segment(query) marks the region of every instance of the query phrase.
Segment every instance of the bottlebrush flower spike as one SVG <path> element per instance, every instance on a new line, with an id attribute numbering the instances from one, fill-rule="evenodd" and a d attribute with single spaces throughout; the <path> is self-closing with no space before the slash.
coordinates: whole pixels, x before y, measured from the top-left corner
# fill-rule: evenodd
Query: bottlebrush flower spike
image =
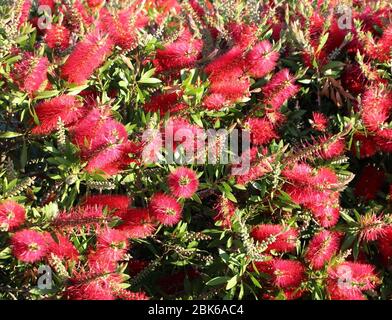
<path id="1" fill-rule="evenodd" d="M 123 279 L 120 274 L 113 273 L 97 275 L 93 273 L 90 275 L 87 271 L 86 274 L 82 276 L 77 276 L 69 279 L 70 285 L 65 289 L 64 295 L 67 299 L 74 300 L 114 300 L 117 298 L 116 293 L 116 289 L 119 289 Z"/>
<path id="2" fill-rule="evenodd" d="M 312 115 L 312 120 L 310 120 L 312 128 L 315 130 L 322 132 L 323 132 L 327 129 L 328 121 L 327 117 L 323 114 L 319 112 L 313 112 Z"/>
<path id="3" fill-rule="evenodd" d="M 320 155 L 322 158 L 327 160 L 330 159 L 340 156 L 344 153 L 345 145 L 345 140 L 342 138 L 333 139 L 330 143 L 326 141 L 331 140 L 332 137 L 324 136 L 326 137 L 322 137 L 316 142 L 324 146 L 323 147 L 321 151 Z"/>
<path id="4" fill-rule="evenodd" d="M 103 31 L 97 28 L 95 30 L 86 35 L 84 39 L 77 44 L 61 69 L 63 77 L 67 79 L 70 83 L 83 84 L 92 75 L 96 68 L 100 66 L 111 53 L 113 48 L 113 42 Z"/>
<path id="5" fill-rule="evenodd" d="M 309 243 L 307 249 L 305 257 L 312 267 L 317 270 L 322 268 L 325 264 L 329 262 L 334 255 L 338 252 L 340 246 L 341 238 L 341 234 L 328 230 L 324 230 L 314 235 Z"/>
<path id="6" fill-rule="evenodd" d="M 129 247 L 127 239 L 128 238 L 126 233 L 120 230 L 113 229 L 109 228 L 105 228 L 98 233 L 97 238 L 97 243 L 96 247 L 97 249 L 96 254 L 100 255 L 104 259 L 111 261 L 117 261 L 121 260 L 124 256 Z"/>
<path id="7" fill-rule="evenodd" d="M 225 76 L 230 78 L 239 77 L 244 74 L 244 62 L 242 56 L 244 51 L 239 47 L 234 46 L 234 47 L 208 64 L 204 69 L 204 70 L 209 76 L 212 81 L 220 80 L 222 81 Z"/>
<path id="8" fill-rule="evenodd" d="M 30 13 L 30 12 L 33 2 L 32 0 L 21 0 L 23 3 L 21 7 L 21 10 L 19 15 L 18 28 L 24 23 L 28 21 Z"/>
<path id="9" fill-rule="evenodd" d="M 275 68 L 277 61 L 279 57 L 279 53 L 272 50 L 272 45 L 266 40 L 264 40 L 255 45 L 245 56 L 245 61 L 247 73 L 251 76 L 256 78 L 260 78 L 265 76 Z"/>
<path id="10" fill-rule="evenodd" d="M 357 64 L 351 64 L 346 66 L 343 73 L 341 77 L 342 82 L 342 86 L 347 90 L 348 90 L 352 93 L 357 95 L 363 93 L 366 88 L 367 82 L 368 82 L 359 65 Z"/>
<path id="11" fill-rule="evenodd" d="M 6 200 L 0 203 L 0 231 L 11 231 L 21 226 L 24 222 L 26 217 L 26 213 L 24 207 L 12 200 Z"/>
<path id="12" fill-rule="evenodd" d="M 387 226 L 383 219 L 382 215 L 380 216 L 375 215 L 377 214 L 371 213 L 366 213 L 366 214 L 360 217 L 359 223 L 359 227 L 360 239 L 363 239 L 365 241 L 374 241 L 382 237 L 385 231 L 386 226 Z"/>
<path id="13" fill-rule="evenodd" d="M 121 210 L 127 210 L 131 204 L 132 200 L 131 198 L 125 195 L 91 195 L 93 196 L 88 196 L 83 202 L 84 207 L 85 206 L 91 206 L 106 207 L 110 210 L 114 211 Z"/>
<path id="14" fill-rule="evenodd" d="M 374 271 L 374 266 L 367 264 L 352 262 L 344 262 L 336 266 L 328 269 L 327 290 L 332 300 L 365 300 L 365 297 L 362 293 L 362 291 L 375 289 L 374 288 L 378 285 L 380 281 Z"/>
<path id="15" fill-rule="evenodd" d="M 173 92 L 171 93 L 165 93 L 154 95 L 151 97 L 150 101 L 143 105 L 143 109 L 149 112 L 159 112 L 162 117 L 166 112 L 174 113 L 180 111 L 187 108 L 187 106 L 185 103 L 179 102 L 179 99 L 182 95 L 182 93 Z"/>
<path id="16" fill-rule="evenodd" d="M 84 115 L 85 111 L 82 104 L 75 96 L 61 95 L 50 100 L 39 103 L 35 109 L 36 113 L 40 122 L 40 124 L 36 126 L 32 129 L 32 133 L 38 135 L 50 134 L 57 129 L 59 118 L 66 125 L 71 125 L 74 123 Z"/>
<path id="17" fill-rule="evenodd" d="M 12 252 L 15 257 L 22 262 L 31 263 L 41 260 L 47 253 L 48 247 L 45 235 L 33 230 L 25 229 L 15 233 L 11 238 L 11 242 Z"/>
<path id="18" fill-rule="evenodd" d="M 214 205 L 214 209 L 217 213 L 214 217 L 214 221 L 219 221 L 221 222 L 221 226 L 225 229 L 231 229 L 232 223 L 232 219 L 235 213 L 236 207 L 234 203 L 226 198 L 222 196 L 220 196 L 215 206 Z"/>
<path id="19" fill-rule="evenodd" d="M 236 169 L 238 169 L 238 175 L 236 175 L 236 180 L 237 184 L 244 185 L 252 181 L 262 178 L 266 173 L 270 172 L 274 169 L 271 164 L 274 160 L 273 156 L 266 156 L 266 150 L 263 150 L 259 157 L 259 152 L 257 146 L 247 150 L 242 153 L 240 164 L 246 163 L 250 163 L 250 168 L 233 166 Z"/>
<path id="20" fill-rule="evenodd" d="M 196 173 L 192 170 L 188 168 L 184 167 L 179 167 L 169 174 L 168 179 L 168 184 L 171 191 L 174 196 L 180 198 L 190 198 L 194 195 L 198 188 L 199 182 Z"/>
<path id="21" fill-rule="evenodd" d="M 135 25 L 131 22 L 135 22 L 132 15 L 134 15 L 132 8 L 127 8 L 120 11 L 116 13 L 111 14 L 106 8 L 102 8 L 100 12 L 100 22 L 104 31 L 108 33 L 114 44 L 120 47 L 125 50 L 129 50 L 134 49 L 137 44 L 137 37 Z"/>
<path id="22" fill-rule="evenodd" d="M 95 206 L 84 206 L 80 207 L 74 208 L 69 211 L 63 211 L 59 213 L 52 223 L 52 225 L 58 229 L 67 231 L 71 231 L 74 229 L 80 229 L 86 227 L 88 230 L 92 227 L 97 227 L 108 219 L 103 216 L 102 208 Z"/>
<path id="23" fill-rule="evenodd" d="M 49 234 L 47 238 L 48 248 L 48 252 L 62 260 L 67 261 L 78 261 L 79 253 L 76 249 L 75 247 L 67 237 L 61 234 L 57 233 L 55 237 L 55 239 L 50 235 Z"/>
<path id="24" fill-rule="evenodd" d="M 391 24 L 383 30 L 383 34 L 382 36 L 377 42 L 375 46 L 371 48 L 371 52 L 370 53 L 373 58 L 377 59 L 381 62 L 386 62 L 390 61 L 391 57 L 390 49 L 392 46 L 392 24 Z"/>
<path id="25" fill-rule="evenodd" d="M 154 232 L 156 228 L 154 224 L 150 215 L 149 210 L 145 209 L 136 208 L 132 208 L 127 210 L 120 213 L 120 217 L 124 223 L 117 228 L 124 232 L 128 237 L 133 239 L 144 238 L 151 236 Z"/>
<path id="26" fill-rule="evenodd" d="M 71 128 L 72 140 L 80 149 L 82 158 L 88 158 L 94 156 L 94 153 L 101 151 L 106 147 L 112 145 L 118 145 L 127 142 L 128 134 L 123 124 L 109 118 L 105 111 L 93 109 L 90 113 L 75 126 Z M 115 152 L 119 150 L 113 150 L 113 157 Z"/>
<path id="27" fill-rule="evenodd" d="M 176 200 L 176 199 L 170 196 L 166 195 L 162 193 L 157 193 L 151 197 L 149 208 L 151 215 L 159 222 L 165 225 L 171 226 L 177 224 L 181 219 L 181 215 L 182 209 L 180 205 Z"/>
<path id="28" fill-rule="evenodd" d="M 54 24 L 52 24 L 51 27 L 46 30 L 45 39 L 45 41 L 50 49 L 57 49 L 64 50 L 68 48 L 70 41 L 70 32 L 65 26 Z"/>
<path id="29" fill-rule="evenodd" d="M 87 2 L 88 6 L 92 9 L 98 9 L 104 5 L 105 4 L 105 0 L 87 0 Z"/>
<path id="30" fill-rule="evenodd" d="M 250 131 L 252 144 L 257 145 L 263 145 L 271 142 L 273 138 L 278 138 L 277 134 L 269 120 L 264 118 L 248 118 L 244 124 L 244 127 Z"/>
<path id="31" fill-rule="evenodd" d="M 298 233 L 295 229 L 289 228 L 285 229 L 283 226 L 275 224 L 261 224 L 253 228 L 251 232 L 251 236 L 260 243 L 267 242 L 267 251 L 275 250 L 281 252 L 289 252 L 295 249 Z"/>
<path id="32" fill-rule="evenodd" d="M 301 262 L 293 260 L 274 259 L 272 265 L 272 272 L 273 282 L 275 286 L 282 288 L 298 288 L 305 279 L 305 269 Z"/>
<path id="33" fill-rule="evenodd" d="M 184 68 L 192 67 L 197 60 L 201 57 L 201 52 L 203 44 L 202 40 L 194 39 L 190 31 L 185 29 L 175 42 L 166 46 L 164 49 L 158 49 L 156 52 L 156 56 L 154 61 L 154 65 L 157 69 L 157 72 L 161 72 L 165 71 L 176 70 Z"/>
<path id="34" fill-rule="evenodd" d="M 240 48 L 244 50 L 248 47 L 252 46 L 257 40 L 256 31 L 257 33 L 257 26 L 253 24 L 252 25 L 248 25 L 244 23 L 238 23 L 232 22 L 227 25 L 227 27 L 235 45 L 240 47 Z"/>
<path id="35" fill-rule="evenodd" d="M 299 91 L 300 87 L 294 84 L 295 78 L 290 74 L 288 69 L 282 69 L 272 77 L 270 81 L 262 88 L 262 90 L 264 97 L 263 103 L 268 105 L 274 109 L 279 109 L 287 100 L 295 95 Z"/>
<path id="36" fill-rule="evenodd" d="M 377 86 L 372 86 L 363 94 L 362 105 L 363 110 L 362 115 L 362 119 L 365 125 L 369 131 L 377 131 L 382 128 L 383 125 L 387 120 L 392 109 L 392 92 Z"/>
<path id="37" fill-rule="evenodd" d="M 109 175 L 115 174 L 126 166 L 126 155 L 128 148 L 126 143 L 116 143 L 105 147 L 104 149 L 95 154 L 89 158 L 88 163 L 85 169 L 88 172 L 92 172 L 101 171 Z M 130 163 L 130 158 L 128 163 Z"/>
<path id="38" fill-rule="evenodd" d="M 14 68 L 11 73 L 11 78 L 21 90 L 31 94 L 42 89 L 46 86 L 47 82 L 47 72 L 49 65 L 49 60 L 45 57 L 40 58 L 35 56 L 30 53 L 24 53 L 21 61 L 20 61 L 14 65 Z"/>

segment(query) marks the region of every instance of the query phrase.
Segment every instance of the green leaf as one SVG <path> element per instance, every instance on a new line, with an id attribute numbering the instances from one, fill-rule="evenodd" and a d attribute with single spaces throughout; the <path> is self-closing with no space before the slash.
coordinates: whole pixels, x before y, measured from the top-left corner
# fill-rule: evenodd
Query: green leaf
<path id="1" fill-rule="evenodd" d="M 4 132 L 0 133 L 0 138 L 5 139 L 9 138 L 13 138 L 24 135 L 21 133 L 14 132 L 8 131 L 6 132 Z"/>
<path id="2" fill-rule="evenodd" d="M 323 48 L 327 41 L 329 36 L 329 32 L 328 32 L 324 34 L 320 40 L 319 47 L 318 45 L 317 52 L 320 52 L 322 48 Z"/>
<path id="3" fill-rule="evenodd" d="M 215 286 L 223 284 L 227 282 L 230 278 L 226 276 L 222 276 L 220 277 L 216 277 L 210 280 L 206 283 L 206 285 L 211 286 Z"/>
<path id="4" fill-rule="evenodd" d="M 233 277 L 227 282 L 226 289 L 226 290 L 230 290 L 232 288 L 236 285 L 238 280 L 238 276 L 237 275 Z"/>
<path id="5" fill-rule="evenodd" d="M 161 83 L 161 80 L 156 78 L 149 78 L 147 79 L 142 79 L 138 81 L 139 83 L 148 84 L 152 84 Z"/>

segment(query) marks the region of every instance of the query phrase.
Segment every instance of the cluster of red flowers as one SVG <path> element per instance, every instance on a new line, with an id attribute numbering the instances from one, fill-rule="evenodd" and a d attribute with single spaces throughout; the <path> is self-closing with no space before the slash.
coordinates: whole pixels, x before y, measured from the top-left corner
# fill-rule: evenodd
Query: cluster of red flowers
<path id="1" fill-rule="evenodd" d="M 38 0 L 37 5 L 50 7 L 53 23 L 43 29 L 33 0 L 20 0 L 17 26 L 22 38 L 10 39 L 11 49 L 0 50 L 0 103 L 8 107 L 0 125 L 10 132 L 0 135 L 10 145 L 7 157 L 16 159 L 18 139 L 23 142 L 14 164 L 1 165 L 0 230 L 11 250 L 0 250 L 5 259 L 15 259 L 7 268 L 27 268 L 32 264 L 46 262 L 64 280 L 57 296 L 69 299 L 144 299 L 171 296 L 183 294 L 195 282 L 190 291 L 210 292 L 196 281 L 231 278 L 243 281 L 240 295 L 269 299 L 327 298 L 360 300 L 390 295 L 392 262 L 391 175 L 392 130 L 390 122 L 392 109 L 391 70 L 392 24 L 389 3 L 352 1 L 352 21 L 342 21 L 337 1 L 302 1 L 283 5 L 271 0 L 255 7 L 254 1 L 237 0 L 238 8 L 232 8 L 232 2 L 163 0 L 132 1 L 76 0 Z M 238 130 L 241 142 L 250 137 L 250 146 L 242 146 L 232 163 L 217 163 L 228 138 L 223 134 L 211 142 L 207 128 Z M 148 275 L 159 263 L 162 267 L 151 277 L 156 287 L 140 286 L 140 291 L 127 289 L 129 276 Z M 61 210 L 51 216 L 42 205 L 54 200 Z M 227 288 L 227 297 L 235 297 L 236 291 Z M 32 33 L 37 43 L 26 41 Z M 46 201 L 50 192 L 57 195 Z M 201 242 L 211 238 L 207 246 Z"/>

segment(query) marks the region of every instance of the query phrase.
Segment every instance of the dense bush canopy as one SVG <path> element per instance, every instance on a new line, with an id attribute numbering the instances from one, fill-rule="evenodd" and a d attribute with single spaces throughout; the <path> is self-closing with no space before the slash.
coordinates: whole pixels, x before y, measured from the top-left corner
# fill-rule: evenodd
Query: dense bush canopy
<path id="1" fill-rule="evenodd" d="M 390 1 L 381 1 L 180 0 L 14 0 L 0 3 L 0 299 L 313 299 L 392 299 L 392 170 L 391 81 L 392 14 Z"/>

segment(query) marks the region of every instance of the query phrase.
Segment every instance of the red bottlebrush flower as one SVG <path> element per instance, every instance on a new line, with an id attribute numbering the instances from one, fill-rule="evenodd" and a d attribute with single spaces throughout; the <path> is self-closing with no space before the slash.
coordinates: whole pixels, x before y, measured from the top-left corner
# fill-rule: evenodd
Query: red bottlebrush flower
<path id="1" fill-rule="evenodd" d="M 282 69 L 272 77 L 270 81 L 263 87 L 262 86 L 262 91 L 264 95 L 264 104 L 271 106 L 274 109 L 279 109 L 287 100 L 295 95 L 299 90 L 299 86 L 294 84 L 295 78 L 291 76 L 288 69 Z"/>
<path id="2" fill-rule="evenodd" d="M 362 104 L 363 111 L 362 114 L 362 118 L 365 125 L 369 131 L 376 131 L 382 128 L 383 125 L 387 120 L 392 109 L 392 92 L 373 86 L 368 89 L 363 95 Z"/>
<path id="3" fill-rule="evenodd" d="M 21 11 L 19 16 L 18 27 L 19 28 L 23 23 L 27 22 L 29 18 L 30 12 L 33 2 L 32 0 L 22 0 L 23 2 L 22 6 L 21 7 Z"/>
<path id="4" fill-rule="evenodd" d="M 250 82 L 248 77 L 233 77 L 227 76 L 221 79 L 215 80 L 214 78 L 210 78 L 211 82 L 210 84 L 209 91 L 212 94 L 220 94 L 224 96 L 226 100 L 230 102 L 234 102 L 237 100 L 249 95 Z"/>
<path id="5" fill-rule="evenodd" d="M 62 260 L 69 261 L 77 261 L 78 259 L 79 253 L 69 239 L 65 236 L 60 234 L 56 234 L 56 238 L 54 239 L 49 234 L 48 239 L 48 251 L 50 254 L 55 256 Z"/>
<path id="6" fill-rule="evenodd" d="M 97 248 L 96 254 L 100 255 L 104 259 L 111 261 L 117 261 L 121 260 L 124 256 L 128 248 L 127 233 L 120 230 L 107 228 L 102 230 L 98 233 L 97 240 L 97 244 L 96 248 Z"/>
<path id="7" fill-rule="evenodd" d="M 314 235 L 308 245 L 305 257 L 306 259 L 314 269 L 321 269 L 325 264 L 329 262 L 332 257 L 336 254 L 339 249 L 341 240 L 341 236 L 339 233 L 326 230 L 324 230 Z"/>
<path id="8" fill-rule="evenodd" d="M 377 244 L 379 251 L 381 259 L 381 261 L 384 265 L 390 269 L 392 266 L 392 226 L 388 226 L 384 231 L 383 235 L 377 240 Z"/>
<path id="9" fill-rule="evenodd" d="M 181 220 L 181 215 L 182 209 L 180 205 L 176 200 L 176 199 L 170 196 L 166 195 L 162 193 L 156 193 L 151 199 L 149 208 L 152 216 L 158 221 L 164 225 L 171 226 L 177 223 Z"/>
<path id="10" fill-rule="evenodd" d="M 285 177 L 300 185 L 307 185 L 311 183 L 313 178 L 312 179 L 313 175 L 312 167 L 305 163 L 295 163 L 293 167 L 284 169 L 282 173 Z"/>
<path id="11" fill-rule="evenodd" d="M 257 27 L 256 25 L 252 25 L 242 24 L 232 22 L 228 24 L 227 28 L 229 31 L 231 36 L 232 36 L 235 45 L 241 47 L 239 48 L 245 49 L 255 43 L 257 40 L 256 31 L 257 33 Z"/>
<path id="12" fill-rule="evenodd" d="M 374 289 L 379 283 L 379 279 L 374 271 L 374 266 L 367 264 L 352 262 L 344 262 L 328 270 L 327 290 L 332 300 L 364 300 L 365 297 L 361 291 Z"/>
<path id="13" fill-rule="evenodd" d="M 249 75 L 256 78 L 260 78 L 265 76 L 275 68 L 277 61 L 279 57 L 279 53 L 272 50 L 272 46 L 269 41 L 264 40 L 255 45 L 246 55 L 245 58 L 246 68 Z"/>
<path id="14" fill-rule="evenodd" d="M 62 95 L 41 103 L 36 106 L 35 110 L 37 115 L 40 122 L 40 124 L 36 126 L 32 129 L 32 133 L 38 135 L 49 134 L 57 129 L 58 122 L 59 118 L 65 125 L 71 125 L 80 118 L 84 115 L 85 111 L 81 102 L 74 96 Z"/>
<path id="15" fill-rule="evenodd" d="M 274 285 L 281 288 L 292 288 L 299 287 L 305 279 L 305 269 L 301 262 L 292 260 L 274 259 L 272 265 L 272 269 L 273 275 L 272 273 L 273 281 Z"/>
<path id="16" fill-rule="evenodd" d="M 355 185 L 355 189 L 354 191 L 356 196 L 361 197 L 368 201 L 370 200 L 374 200 L 378 191 L 380 190 L 384 182 L 385 173 L 372 166 L 369 165 L 363 168 L 359 178 Z"/>
<path id="17" fill-rule="evenodd" d="M 92 172 L 101 171 L 107 175 L 111 175 L 115 174 L 122 169 L 123 165 L 118 166 L 118 162 L 126 155 L 128 148 L 128 143 L 117 143 L 108 146 L 104 149 L 93 155 L 89 160 L 87 165 L 85 169 L 88 172 Z M 126 159 L 122 159 L 125 160 L 124 166 L 127 166 Z M 130 158 L 128 163 L 130 163 Z"/>
<path id="18" fill-rule="evenodd" d="M 195 125 L 190 124 L 188 120 L 183 118 L 177 117 L 175 118 L 170 118 L 167 122 L 164 129 L 165 147 L 170 148 L 173 144 L 173 150 L 167 150 L 169 151 L 173 151 L 177 150 L 180 146 L 186 151 L 188 155 L 195 155 L 198 159 L 198 157 L 203 156 L 204 150 L 201 150 L 200 145 L 204 146 L 204 140 L 207 138 L 203 129 Z"/>
<path id="19" fill-rule="evenodd" d="M 319 222 L 322 227 L 328 228 L 336 225 L 339 219 L 340 215 L 339 197 L 339 193 L 335 192 L 331 193 L 327 193 L 327 198 L 319 202 L 311 203 L 304 205 L 309 208 L 317 221 Z"/>
<path id="20" fill-rule="evenodd" d="M 93 227 L 97 227 L 101 222 L 105 220 L 102 210 L 102 208 L 95 206 L 85 206 L 81 207 L 74 208 L 69 211 L 63 211 L 59 213 L 52 223 L 56 228 L 66 230 L 80 229 L 84 227 L 88 228 Z"/>
<path id="21" fill-rule="evenodd" d="M 356 133 L 353 138 L 353 144 L 352 142 L 351 152 L 358 156 L 360 157 L 358 158 L 365 158 L 373 156 L 377 152 L 376 143 L 373 137 L 371 136 L 365 136 L 364 134 Z"/>
<path id="22" fill-rule="evenodd" d="M 283 226 L 279 225 L 269 224 L 262 224 L 258 225 L 252 229 L 251 234 L 252 237 L 259 242 L 263 242 L 267 241 L 267 251 L 275 250 L 281 252 L 289 252 L 295 249 L 298 233 L 295 229 L 289 228 L 286 231 Z"/>
<path id="23" fill-rule="evenodd" d="M 79 31 L 81 25 L 87 27 L 91 25 L 94 19 L 89 13 L 83 3 L 79 0 L 75 0 L 71 3 L 67 3 L 63 4 L 65 9 L 63 12 L 68 26 L 74 31 Z"/>
<path id="24" fill-rule="evenodd" d="M 359 223 L 360 235 L 360 239 L 363 239 L 365 241 L 374 241 L 382 237 L 385 231 L 386 224 L 383 220 L 383 216 L 377 216 L 376 214 L 372 213 L 366 213 L 366 214 L 360 217 Z"/>
<path id="25" fill-rule="evenodd" d="M 266 173 L 271 172 L 274 168 L 270 165 L 273 161 L 273 156 L 265 156 L 265 151 L 259 159 L 257 146 L 243 152 L 241 156 L 241 160 L 239 166 L 233 166 L 232 169 L 237 171 L 236 180 L 237 184 L 244 185 L 251 181 L 254 181 L 263 177 Z"/>
<path id="26" fill-rule="evenodd" d="M 155 226 L 153 222 L 147 209 L 133 208 L 126 211 L 121 212 L 120 217 L 124 223 L 117 228 L 125 233 L 126 233 L 127 237 L 132 238 L 145 238 L 151 236 L 155 230 Z"/>
<path id="27" fill-rule="evenodd" d="M 87 2 L 88 6 L 92 9 L 96 9 L 101 7 L 105 4 L 105 0 L 87 0 Z"/>
<path id="28" fill-rule="evenodd" d="M 71 128 L 72 138 L 73 142 L 80 148 L 82 158 L 89 158 L 94 156 L 94 152 L 101 152 L 105 147 L 112 146 L 117 146 L 113 152 L 112 156 L 115 158 L 119 151 L 118 144 L 123 144 L 127 141 L 128 135 L 124 125 L 108 117 L 104 112 L 94 109 L 84 117 L 77 125 Z"/>
<path id="29" fill-rule="evenodd" d="M 228 102 L 223 94 L 217 93 L 213 93 L 209 95 L 203 100 L 203 105 L 209 110 L 219 110 L 225 107 Z"/>
<path id="30" fill-rule="evenodd" d="M 266 144 L 272 141 L 272 139 L 277 138 L 278 136 L 269 120 L 264 118 L 249 118 L 244 124 L 245 128 L 250 130 L 251 138 L 251 142 L 255 145 L 261 145 Z"/>
<path id="31" fill-rule="evenodd" d="M 78 43 L 62 67 L 62 74 L 70 83 L 83 84 L 105 60 L 107 56 L 111 54 L 113 46 L 112 40 L 108 37 L 98 28 L 86 35 L 86 37 Z"/>
<path id="32" fill-rule="evenodd" d="M 243 50 L 239 47 L 235 46 L 228 51 L 211 62 L 206 66 L 204 70 L 213 80 L 217 80 L 217 78 L 221 78 L 226 76 L 231 78 L 236 77 L 243 75 L 244 63 L 242 56 Z"/>
<path id="33" fill-rule="evenodd" d="M 327 129 L 328 121 L 327 117 L 323 114 L 319 112 L 313 112 L 312 115 L 311 125 L 313 129 L 318 131 L 323 132 Z"/>
<path id="34" fill-rule="evenodd" d="M 68 280 L 72 284 L 65 289 L 64 295 L 67 299 L 74 300 L 114 300 L 117 298 L 116 291 L 120 291 L 120 287 L 123 280 L 122 276 L 118 274 L 114 273 L 98 275 L 94 274 L 86 274 L 82 276 L 77 276 Z"/>
<path id="35" fill-rule="evenodd" d="M 181 220 L 181 215 L 182 209 L 180 205 L 175 198 L 169 196 L 162 193 L 156 193 L 151 199 L 149 208 L 152 216 L 158 221 L 165 225 L 171 226 L 177 223 Z"/>
<path id="36" fill-rule="evenodd" d="M 28 263 L 32 263 L 40 260 L 47 254 L 48 246 L 44 234 L 38 232 L 33 230 L 24 229 L 24 230 L 16 232 L 11 238 L 12 253 L 20 261 Z"/>
<path id="37" fill-rule="evenodd" d="M 294 202 L 304 205 L 307 208 L 312 211 L 314 216 L 323 227 L 330 227 L 336 224 L 339 218 L 339 193 L 333 191 L 338 181 L 336 174 L 328 168 L 320 168 L 318 171 L 314 172 L 310 166 L 306 164 L 295 164 L 292 168 L 288 168 L 283 171 L 283 175 L 288 178 L 291 183 L 285 185 L 284 189 L 290 196 Z"/>
<path id="38" fill-rule="evenodd" d="M 357 95 L 363 93 L 363 92 L 366 88 L 367 80 L 358 64 L 350 64 L 345 67 L 345 68 L 343 73 L 341 77 L 342 84 L 345 89 L 350 91 L 352 93 Z"/>
<path id="39" fill-rule="evenodd" d="M 193 39 L 192 35 L 189 30 L 184 30 L 184 32 L 180 35 L 176 41 L 168 45 L 163 49 L 158 49 L 156 52 L 156 56 L 154 62 L 155 67 L 157 68 L 157 72 L 172 70 L 176 70 L 191 67 L 200 57 L 203 44 L 202 40 Z"/>
<path id="40" fill-rule="evenodd" d="M 335 157 L 337 157 L 343 154 L 344 153 L 345 145 L 345 140 L 342 138 L 337 139 L 334 141 L 330 143 L 325 143 L 329 138 L 330 137 L 323 137 L 319 139 L 319 143 L 325 144 L 324 145 L 322 151 L 320 152 L 320 156 L 324 159 L 331 159 Z"/>
<path id="41" fill-rule="evenodd" d="M 178 94 L 177 92 L 168 93 L 160 94 L 152 96 L 150 101 L 143 105 L 143 109 L 149 112 L 159 112 L 162 117 L 166 112 L 174 113 L 180 111 L 187 108 L 187 105 L 179 101 L 180 96 L 181 98 L 182 93 Z"/>
<path id="42" fill-rule="evenodd" d="M 371 55 L 372 57 L 377 59 L 381 62 L 386 62 L 390 61 L 391 57 L 390 49 L 392 46 L 392 24 L 391 24 L 383 30 L 383 34 L 381 38 L 377 41 L 377 43 L 375 47 L 371 48 Z"/>
<path id="43" fill-rule="evenodd" d="M 133 9 L 129 8 L 122 10 L 117 13 L 112 14 L 104 7 L 100 12 L 100 22 L 104 31 L 108 33 L 114 44 L 120 47 L 125 50 L 129 50 L 135 48 L 137 45 L 137 39 L 136 28 L 132 21 L 132 15 L 134 15 Z"/>
<path id="44" fill-rule="evenodd" d="M 97 206 L 106 207 L 110 210 L 127 210 L 133 200 L 129 197 L 124 195 L 94 195 L 92 196 L 88 196 L 83 203 L 83 205 L 88 206 Z"/>
<path id="45" fill-rule="evenodd" d="M 54 2 L 57 0 L 38 0 L 38 6 L 49 6 L 53 13 L 55 10 L 56 3 Z"/>
<path id="46" fill-rule="evenodd" d="M 20 90 L 24 91 L 31 94 L 42 89 L 46 86 L 47 82 L 47 73 L 49 62 L 46 57 L 39 58 L 34 56 L 30 53 L 24 53 L 21 61 L 15 64 L 13 69 L 11 75 L 12 80 L 16 83 Z"/>
<path id="47" fill-rule="evenodd" d="M 198 188 L 199 182 L 196 173 L 192 170 L 188 168 L 184 167 L 179 167 L 169 174 L 168 179 L 168 184 L 170 189 L 172 193 L 175 197 L 184 198 L 190 198 L 194 195 Z"/>
<path id="48" fill-rule="evenodd" d="M 214 221 L 219 221 L 221 222 L 221 226 L 226 229 L 231 229 L 232 222 L 231 220 L 233 217 L 235 213 L 236 208 L 235 204 L 226 198 L 222 196 L 220 196 L 214 208 L 217 213 L 214 217 Z"/>
<path id="49" fill-rule="evenodd" d="M 26 217 L 26 213 L 24 207 L 12 200 L 6 200 L 0 203 L 0 231 L 11 231 L 21 226 L 24 222 Z"/>
<path id="50" fill-rule="evenodd" d="M 51 27 L 46 30 L 45 39 L 45 41 L 50 49 L 57 49 L 64 50 L 68 48 L 70 40 L 70 32 L 65 26 L 53 24 L 52 23 Z"/>

